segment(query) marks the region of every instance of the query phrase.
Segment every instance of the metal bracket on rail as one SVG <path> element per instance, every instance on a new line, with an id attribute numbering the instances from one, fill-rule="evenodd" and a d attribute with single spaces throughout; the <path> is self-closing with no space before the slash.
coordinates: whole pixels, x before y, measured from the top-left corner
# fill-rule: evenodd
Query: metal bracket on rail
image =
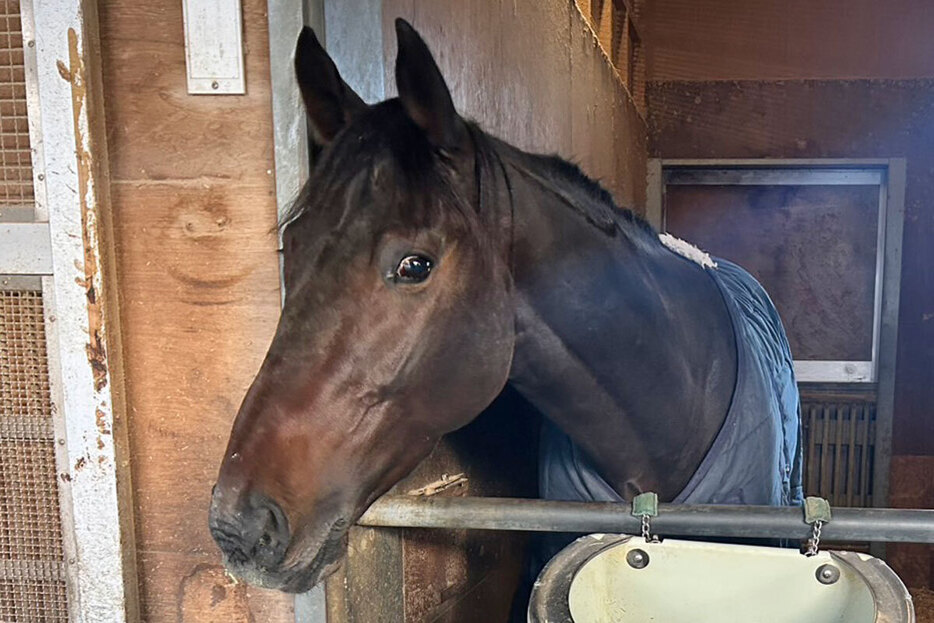
<path id="1" fill-rule="evenodd" d="M 632 515 L 641 518 L 641 533 L 646 542 L 659 542 L 658 536 L 651 534 L 650 518 L 658 516 L 658 497 L 656 493 L 652 492 L 647 492 L 635 496 L 632 501 Z"/>

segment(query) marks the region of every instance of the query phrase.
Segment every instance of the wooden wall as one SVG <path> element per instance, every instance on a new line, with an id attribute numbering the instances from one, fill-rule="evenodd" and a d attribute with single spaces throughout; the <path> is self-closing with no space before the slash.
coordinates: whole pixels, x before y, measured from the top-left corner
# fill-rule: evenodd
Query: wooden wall
<path id="1" fill-rule="evenodd" d="M 647 72 L 650 80 L 755 80 L 889 78 L 896 79 L 934 77 L 934 4 L 927 0 L 786 0 L 646 0 L 643 15 L 645 37 L 648 42 Z"/>
<path id="2" fill-rule="evenodd" d="M 395 93 L 393 70 L 396 47 L 393 19 L 404 16 L 420 31 L 435 54 L 460 111 L 479 122 L 488 131 L 526 150 L 557 153 L 578 162 L 586 173 L 600 180 L 614 195 L 618 202 L 642 211 L 645 203 L 646 125 L 573 0 L 383 0 L 383 15 L 387 97 Z"/>
<path id="3" fill-rule="evenodd" d="M 279 287 L 275 238 L 269 234 L 275 223 L 271 120 L 265 0 L 243 0 L 247 82 L 246 96 L 188 96 L 186 86 L 181 1 L 101 0 L 100 13 L 106 117 L 108 127 L 118 275 L 122 307 L 130 446 L 143 622 L 154 623 L 293 621 L 291 599 L 235 583 L 223 573 L 219 552 L 207 532 L 207 515 L 210 493 L 236 409 L 263 356 L 278 317 Z"/>
<path id="4" fill-rule="evenodd" d="M 934 3 L 906 0 L 888 3 L 848 2 L 803 3 L 757 0 L 745 3 L 710 0 L 698 2 L 660 1 L 648 4 L 650 40 L 649 65 L 655 79 L 648 87 L 651 153 L 663 158 L 872 158 L 903 157 L 907 159 L 906 206 L 896 379 L 890 505 L 934 508 L 934 491 L 929 474 L 934 470 L 934 246 L 934 79 L 934 52 L 929 34 L 934 26 Z M 934 586 L 934 549 L 923 547 L 892 546 L 890 560 L 910 586 Z M 689 35 L 686 23 L 700 25 Z M 861 75 L 872 79 L 849 79 Z"/>

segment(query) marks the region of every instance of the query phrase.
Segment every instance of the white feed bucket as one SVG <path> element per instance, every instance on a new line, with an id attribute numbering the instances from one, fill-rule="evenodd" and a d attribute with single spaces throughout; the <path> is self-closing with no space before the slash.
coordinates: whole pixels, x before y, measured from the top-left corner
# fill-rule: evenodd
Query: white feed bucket
<path id="1" fill-rule="evenodd" d="M 821 552 L 809 558 L 792 549 L 670 540 L 658 543 L 627 535 L 591 535 L 577 540 L 552 559 L 535 582 L 529 609 L 529 623 L 713 622 L 772 623 L 909 623 L 915 621 L 911 598 L 898 576 L 878 558 L 851 552 Z"/>

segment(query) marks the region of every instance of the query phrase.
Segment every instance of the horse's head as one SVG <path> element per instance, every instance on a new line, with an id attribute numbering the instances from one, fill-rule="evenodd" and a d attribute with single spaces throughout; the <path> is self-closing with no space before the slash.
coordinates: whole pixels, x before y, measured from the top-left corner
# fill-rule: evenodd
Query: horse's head
<path id="1" fill-rule="evenodd" d="M 295 65 L 309 120 L 324 151 L 283 232 L 286 295 L 278 328 L 263 364 L 236 417 L 212 501 L 209 525 L 233 572 L 252 582 L 288 591 L 307 590 L 336 567 L 344 552 L 346 531 L 372 501 L 405 476 L 432 449 L 441 436 L 471 421 L 496 397 L 506 382 L 514 345 L 512 283 L 508 268 L 510 214 L 482 196 L 479 131 L 458 116 L 444 81 L 425 43 L 407 23 L 397 21 L 398 51 L 396 75 L 399 97 L 370 107 L 352 92 L 308 28 L 299 36 Z"/>

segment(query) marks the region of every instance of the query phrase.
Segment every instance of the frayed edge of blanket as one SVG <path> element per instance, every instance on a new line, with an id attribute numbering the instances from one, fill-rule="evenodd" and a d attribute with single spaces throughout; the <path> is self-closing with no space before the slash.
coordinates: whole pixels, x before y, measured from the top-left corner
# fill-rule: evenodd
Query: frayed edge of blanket
<path id="1" fill-rule="evenodd" d="M 668 233 L 659 234 L 659 240 L 669 249 L 677 254 L 706 268 L 717 268 L 717 263 L 713 260 L 709 254 L 699 249 L 693 245 Z"/>

